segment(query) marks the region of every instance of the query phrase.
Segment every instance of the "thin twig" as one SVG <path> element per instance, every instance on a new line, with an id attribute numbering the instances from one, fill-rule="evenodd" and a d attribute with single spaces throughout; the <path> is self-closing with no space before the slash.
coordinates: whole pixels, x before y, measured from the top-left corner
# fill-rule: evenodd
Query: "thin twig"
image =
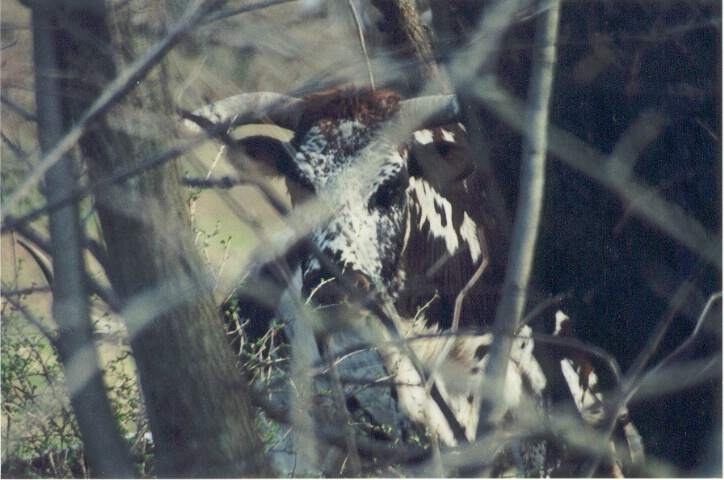
<path id="1" fill-rule="evenodd" d="M 532 320 L 542 313 L 543 311 L 552 306 L 560 303 L 571 295 L 567 293 L 562 293 L 544 300 L 537 305 L 527 314 L 523 318 L 520 322 L 520 326 L 526 325 Z"/>
<path id="2" fill-rule="evenodd" d="M 226 18 L 237 15 L 267 8 L 286 3 L 290 3 L 299 0 L 266 0 L 255 4 L 242 7 L 220 10 L 213 14 L 207 16 L 200 24 L 204 25 L 225 19 Z"/>
<path id="3" fill-rule="evenodd" d="M 467 49 L 462 50 L 451 59 L 448 69 L 450 76 L 456 84 L 456 90 L 466 92 L 468 88 L 479 83 L 478 72 L 482 69 L 487 72 L 493 70 L 503 36 L 510 26 L 518 20 L 520 13 L 526 10 L 534 0 L 499 0 L 486 6 L 481 21 L 471 39 Z M 471 68 L 471 60 L 475 60 L 477 68 Z"/>
<path id="4" fill-rule="evenodd" d="M 344 424 L 341 426 L 348 457 L 350 461 L 351 467 L 350 475 L 353 477 L 359 477 L 361 473 L 361 463 L 352 428 L 350 415 L 346 407 L 345 396 L 336 365 L 333 358 L 331 358 L 331 351 L 333 347 L 332 340 L 328 336 L 326 339 L 326 346 L 324 358 L 328 365 L 333 389 L 333 399 L 338 411 L 338 415 L 333 414 L 332 419 L 341 416 L 344 420 Z"/>
<path id="5" fill-rule="evenodd" d="M 710 296 L 698 319 L 694 329 L 687 339 L 661 361 L 649 370 L 640 378 L 635 378 L 635 382 L 628 381 L 624 383 L 624 394 L 619 404 L 626 405 L 636 393 L 642 385 L 652 378 L 660 371 L 669 365 L 673 360 L 690 347 L 692 343 L 696 340 L 701 332 L 701 328 L 705 321 L 709 312 L 716 301 L 721 301 L 722 296 L 722 292 L 716 292 Z"/>
<path id="6" fill-rule="evenodd" d="M 24 296 L 31 295 L 37 293 L 50 293 L 51 291 L 50 287 L 28 287 L 24 288 L 12 290 L 2 289 L 2 296 Z"/>
<path id="7" fill-rule="evenodd" d="M 33 122 L 37 121 L 37 117 L 35 113 L 29 111 L 16 102 L 11 99 L 4 94 L 0 94 L 0 101 L 7 106 L 13 111 L 17 113 L 25 119 Z"/>
<path id="8" fill-rule="evenodd" d="M 568 347 L 572 349 L 586 353 L 590 357 L 594 357 L 600 360 L 606 365 L 616 382 L 620 382 L 622 376 L 620 367 L 616 359 L 606 351 L 600 348 L 571 337 L 563 337 L 556 335 L 546 334 L 531 332 L 529 337 L 537 342 Z"/>
<path id="9" fill-rule="evenodd" d="M 103 286 L 87 272 L 84 272 L 85 282 L 90 292 L 98 296 L 101 300 L 105 302 L 114 313 L 119 313 L 122 307 L 120 300 L 114 291 Z M 26 238 L 47 255 L 51 253 L 51 248 L 49 240 L 42 235 L 27 224 L 22 223 L 18 225 L 17 232 Z M 96 254 L 94 254 L 101 265 L 107 271 L 106 266 Z"/>
<path id="10" fill-rule="evenodd" d="M 227 189 L 247 184 L 250 182 L 246 179 L 228 175 L 224 175 L 224 176 L 212 178 L 213 177 L 204 178 L 188 177 L 184 177 L 180 179 L 182 185 L 200 188 L 216 188 Z"/>
<path id="11" fill-rule="evenodd" d="M 347 0 L 347 3 L 351 11 L 353 19 L 355 23 L 358 37 L 363 56 L 364 56 L 369 77 L 370 89 L 375 90 L 376 89 L 370 59 L 367 51 L 363 28 L 356 8 L 354 4 L 354 0 Z"/>
<path id="12" fill-rule="evenodd" d="M 37 248 L 22 238 L 18 238 L 17 241 L 31 256 L 33 258 L 43 274 L 49 286 L 53 286 L 53 271 L 51 263 L 45 255 Z"/>
<path id="13" fill-rule="evenodd" d="M 721 299 L 721 292 L 716 292 L 710 296 L 692 332 L 687 339 L 663 360 L 642 376 L 641 373 L 653 352 L 657 348 L 675 313 L 679 308 L 678 304 L 674 306 L 652 337 L 647 347 L 642 352 L 627 373 L 626 377 L 622 382 L 620 394 L 611 402 L 608 422 L 603 431 L 604 438 L 610 438 L 618 420 L 620 413 L 626 406 L 641 386 L 648 380 L 652 378 L 680 354 L 687 349 L 698 336 L 705 319 L 714 302 Z M 592 476 L 601 460 L 601 456 L 597 456 L 586 471 L 584 476 Z M 677 296 L 681 304 L 691 288 L 682 287 Z"/>
<path id="14" fill-rule="evenodd" d="M 10 148 L 13 153 L 18 159 L 24 161 L 25 165 L 30 165 L 27 161 L 28 154 L 24 151 L 23 151 L 21 147 L 14 142 L 9 139 L 1 130 L 0 132 L 0 139 Z"/>
<path id="15" fill-rule="evenodd" d="M 24 305 L 14 299 L 12 296 L 5 292 L 3 292 L 3 296 L 6 300 L 9 303 L 17 310 L 21 312 L 31 324 L 37 328 L 48 340 L 54 347 L 58 348 L 58 336 L 51 330 L 47 327 L 29 311 L 25 307 Z"/>
<path id="16" fill-rule="evenodd" d="M 640 352 L 627 372 L 626 376 L 627 380 L 624 389 L 628 389 L 633 383 L 637 382 L 649 361 L 659 347 L 667 330 L 696 286 L 694 279 L 698 273 L 694 273 L 689 281 L 683 282 L 671 298 L 669 307 L 665 316 L 660 322 L 656 330 L 651 336 L 648 343 Z M 699 273 L 703 266 L 700 261 L 697 269 Z"/>
<path id="17" fill-rule="evenodd" d="M 478 237 L 481 248 L 481 263 L 464 287 L 458 294 L 455 301 L 453 319 L 451 327 L 449 331 L 451 335 L 445 342 L 443 347 L 437 356 L 430 371 L 425 387 L 425 391 L 429 396 L 436 374 L 449 353 L 453 345 L 455 336 L 459 327 L 459 321 L 463 305 L 464 298 L 475 285 L 483 274 L 489 263 L 489 255 L 486 238 L 483 229 L 479 227 L 478 232 Z"/>

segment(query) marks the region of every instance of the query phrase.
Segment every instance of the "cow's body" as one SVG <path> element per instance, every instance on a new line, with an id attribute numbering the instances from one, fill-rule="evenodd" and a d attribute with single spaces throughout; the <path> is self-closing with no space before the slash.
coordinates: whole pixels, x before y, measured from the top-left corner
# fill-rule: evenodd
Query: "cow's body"
<path id="1" fill-rule="evenodd" d="M 386 130 L 398 109 L 400 97 L 394 93 L 347 90 L 312 96 L 300 126 L 291 142 L 295 150 L 289 179 L 323 199 L 336 214 L 313 230 L 309 240 L 355 284 L 363 286 L 367 294 L 394 302 L 398 333 L 405 339 L 425 338 L 408 343 L 425 371 L 418 373 L 404 351 L 392 347 L 381 351 L 388 372 L 395 376 L 401 406 L 415 420 L 427 426 L 446 444 L 475 439 L 480 405 L 480 388 L 489 336 L 464 335 L 450 340 L 435 337 L 452 325 L 455 299 L 483 261 L 490 265 L 486 233 L 494 230 L 495 222 L 483 216 L 485 195 L 473 182 L 474 167 L 468 153 L 465 130 L 459 123 L 415 131 L 410 138 L 395 139 Z M 316 256 L 308 254 L 301 259 L 303 293 L 324 306 L 347 300 L 348 294 L 335 283 L 332 272 L 325 272 Z M 485 302 L 485 284 L 491 292 L 493 275 L 485 275 L 470 292 L 458 322 L 461 332 L 480 332 L 488 325 L 493 308 Z M 529 353 L 522 353 L 526 369 L 532 361 L 534 395 L 540 396 L 546 381 Z M 510 389 L 516 393 L 505 397 L 511 403 L 519 402 L 522 381 L 516 365 L 511 364 Z M 421 385 L 431 373 L 437 375 L 429 395 Z M 451 350 L 446 359 L 440 357 L 446 348 Z"/>
<path id="2" fill-rule="evenodd" d="M 333 212 L 327 220 L 314 226 L 308 240 L 317 253 L 303 247 L 298 259 L 302 294 L 323 308 L 365 299 L 360 310 L 339 310 L 339 315 L 356 315 L 338 321 L 346 327 L 322 334 L 321 350 L 334 354 L 343 353 L 350 344 L 361 340 L 373 348 L 394 384 L 391 396 L 399 405 L 406 416 L 448 445 L 476 439 L 487 352 L 493 337 L 485 331 L 493 319 L 496 295 L 506 257 L 499 225 L 490 215 L 484 185 L 471 160 L 464 127 L 456 123 L 417 130 L 400 138 L 395 127 L 402 100 L 396 93 L 348 89 L 339 89 L 294 101 L 297 111 L 291 152 L 283 148 L 265 149 L 258 139 L 246 139 L 239 144 L 252 152 L 273 151 L 276 158 L 270 160 L 285 177 L 295 206 L 314 196 Z M 547 380 L 533 354 L 534 343 L 528 327 L 522 328 L 514 342 L 503 395 L 511 419 L 521 415 L 531 422 L 543 422 Z M 551 474 L 543 441 L 530 443 L 523 474 Z M 468 292 L 456 317 L 456 298 L 480 267 L 484 269 L 482 276 Z M 372 412 L 373 408 L 361 405 L 358 397 L 349 405 Z M 356 286 L 363 294 L 353 295 L 349 285 Z M 383 306 L 377 311 L 365 301 Z M 323 266 L 325 258 L 335 271 Z M 453 327 L 455 335 L 444 335 Z"/>

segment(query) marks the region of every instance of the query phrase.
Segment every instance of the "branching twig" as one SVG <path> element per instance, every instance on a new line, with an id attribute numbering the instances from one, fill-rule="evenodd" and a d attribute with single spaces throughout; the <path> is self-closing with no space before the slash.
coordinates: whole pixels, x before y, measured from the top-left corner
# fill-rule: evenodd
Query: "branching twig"
<path id="1" fill-rule="evenodd" d="M 649 109 L 642 112 L 632 126 L 628 128 L 617 142 L 612 152 L 607 166 L 612 170 L 609 175 L 629 179 L 631 175 L 636 162 L 644 151 L 658 136 L 661 130 L 668 121 L 667 117 L 658 111 Z"/>
<path id="2" fill-rule="evenodd" d="M 687 299 L 695 288 L 695 283 L 692 277 L 691 281 L 683 282 L 682 284 L 673 295 L 665 317 L 659 323 L 654 333 L 650 336 L 649 341 L 636 358 L 626 374 L 627 379 L 624 386 L 624 391 L 628 390 L 634 384 L 639 380 L 643 371 L 651 358 L 658 349 L 666 332 Z M 697 270 L 701 270 L 703 267 L 700 260 Z M 701 322 L 701 315 L 698 321 Z M 696 276 L 696 273 L 691 276 Z"/>
<path id="3" fill-rule="evenodd" d="M 71 203 L 76 202 L 90 193 L 110 184 L 123 181 L 138 175 L 149 169 L 157 167 L 172 160 L 198 146 L 202 139 L 195 139 L 130 167 L 121 168 L 116 172 L 88 186 L 76 186 L 68 191 L 63 197 L 53 201 L 49 201 L 43 206 L 20 216 L 15 217 L 9 214 L 4 217 L 1 228 L 2 232 L 15 229 L 19 230 L 20 226 L 45 214 L 49 214 Z"/>
<path id="4" fill-rule="evenodd" d="M 0 94 L 0 101 L 13 111 L 17 113 L 25 119 L 33 122 L 37 121 L 37 117 L 34 113 L 29 111 L 16 102 L 11 99 L 4 94 Z"/>
<path id="5" fill-rule="evenodd" d="M 58 348 L 58 338 L 56 334 L 47 327 L 28 310 L 27 310 L 23 304 L 15 300 L 12 295 L 9 295 L 9 292 L 3 292 L 3 296 L 6 300 L 9 303 L 17 310 L 21 312 L 31 324 L 37 328 L 43 335 L 54 347 Z"/>
<path id="6" fill-rule="evenodd" d="M 121 309 L 121 303 L 118 297 L 114 291 L 103 286 L 87 272 L 84 272 L 85 283 L 90 291 L 106 303 L 113 312 L 119 313 Z M 49 240 L 42 235 L 27 224 L 22 223 L 17 226 L 18 232 L 46 254 L 50 254 L 51 249 Z M 106 266 L 97 253 L 93 254 L 105 270 Z M 50 267 L 39 264 L 41 269 Z M 21 238 L 17 241 L 23 245 Z M 46 279 L 49 277 L 44 273 Z M 52 268 L 51 271 L 51 279 L 52 277 Z"/>
<path id="7" fill-rule="evenodd" d="M 624 382 L 623 395 L 619 404 L 626 405 L 636 393 L 642 385 L 657 375 L 660 371 L 669 366 L 673 360 L 691 346 L 694 341 L 698 338 L 705 320 L 714 303 L 721 300 L 722 296 L 722 292 L 716 292 L 710 296 L 698 319 L 694 329 L 687 339 L 661 361 L 641 376 L 637 375 L 629 379 Z"/>
<path id="8" fill-rule="evenodd" d="M 716 292 L 710 296 L 692 332 L 687 339 L 663 360 L 641 376 L 640 371 L 648 360 L 649 355 L 645 353 L 639 357 L 637 362 L 622 382 L 622 387 L 618 396 L 612 400 L 609 410 L 607 421 L 608 422 L 602 430 L 602 438 L 610 438 L 619 419 L 619 413 L 631 400 L 642 385 L 654 378 L 679 355 L 691 346 L 698 337 L 709 312 L 715 302 L 721 300 L 722 292 Z M 594 474 L 601 460 L 602 456 L 598 455 L 582 475 L 589 477 Z M 654 335 L 649 345 L 658 345 L 660 340 L 659 335 Z M 664 328 L 659 328 L 659 334 L 663 335 Z M 720 364 L 721 357 L 717 356 Z M 669 324 L 665 321 L 664 326 Z M 632 456 L 636 453 L 632 451 Z M 651 349 L 645 349 L 646 352 Z"/>

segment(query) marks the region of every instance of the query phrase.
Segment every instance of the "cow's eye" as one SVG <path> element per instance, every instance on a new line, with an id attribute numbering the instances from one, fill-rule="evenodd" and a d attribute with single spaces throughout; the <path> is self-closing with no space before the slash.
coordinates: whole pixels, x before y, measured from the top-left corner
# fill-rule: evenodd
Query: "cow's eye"
<path id="1" fill-rule="evenodd" d="M 405 171 L 399 175 L 388 180 L 381 184 L 375 193 L 371 197 L 369 201 L 368 208 L 371 210 L 375 208 L 386 210 L 390 209 L 392 206 L 401 204 L 403 202 L 409 179 Z"/>

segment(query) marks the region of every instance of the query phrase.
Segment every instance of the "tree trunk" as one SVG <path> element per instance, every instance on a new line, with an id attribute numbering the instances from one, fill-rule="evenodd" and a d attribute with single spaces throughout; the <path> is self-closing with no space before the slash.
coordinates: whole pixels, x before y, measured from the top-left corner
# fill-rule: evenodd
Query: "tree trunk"
<path id="1" fill-rule="evenodd" d="M 123 316 L 127 322 L 156 449 L 156 475 L 197 477 L 256 476 L 271 474 L 254 427 L 254 413 L 244 383 L 235 366 L 235 360 L 225 341 L 221 318 L 202 273 L 202 263 L 194 244 L 185 199 L 178 181 L 181 175 L 176 165 L 169 162 L 123 182 L 106 184 L 93 192 L 108 256 L 107 274 L 123 305 Z M 110 19 L 101 1 L 75 2 L 62 17 L 64 39 L 58 40 L 59 62 L 65 69 L 65 110 L 69 123 L 78 118 L 116 74 L 111 37 L 113 28 L 121 62 L 136 58 L 135 49 L 145 51 L 151 42 L 131 34 L 131 16 L 140 9 L 134 2 L 119 4 Z M 159 154 L 166 148 L 163 140 L 172 136 L 162 130 L 164 117 L 171 125 L 174 115 L 164 68 L 161 64 L 128 95 L 123 107 L 96 122 L 79 142 L 93 182 Z M 164 29 L 169 10 L 164 3 L 146 3 L 134 26 L 142 19 L 151 32 Z M 147 128 L 155 120 L 158 130 Z"/>

